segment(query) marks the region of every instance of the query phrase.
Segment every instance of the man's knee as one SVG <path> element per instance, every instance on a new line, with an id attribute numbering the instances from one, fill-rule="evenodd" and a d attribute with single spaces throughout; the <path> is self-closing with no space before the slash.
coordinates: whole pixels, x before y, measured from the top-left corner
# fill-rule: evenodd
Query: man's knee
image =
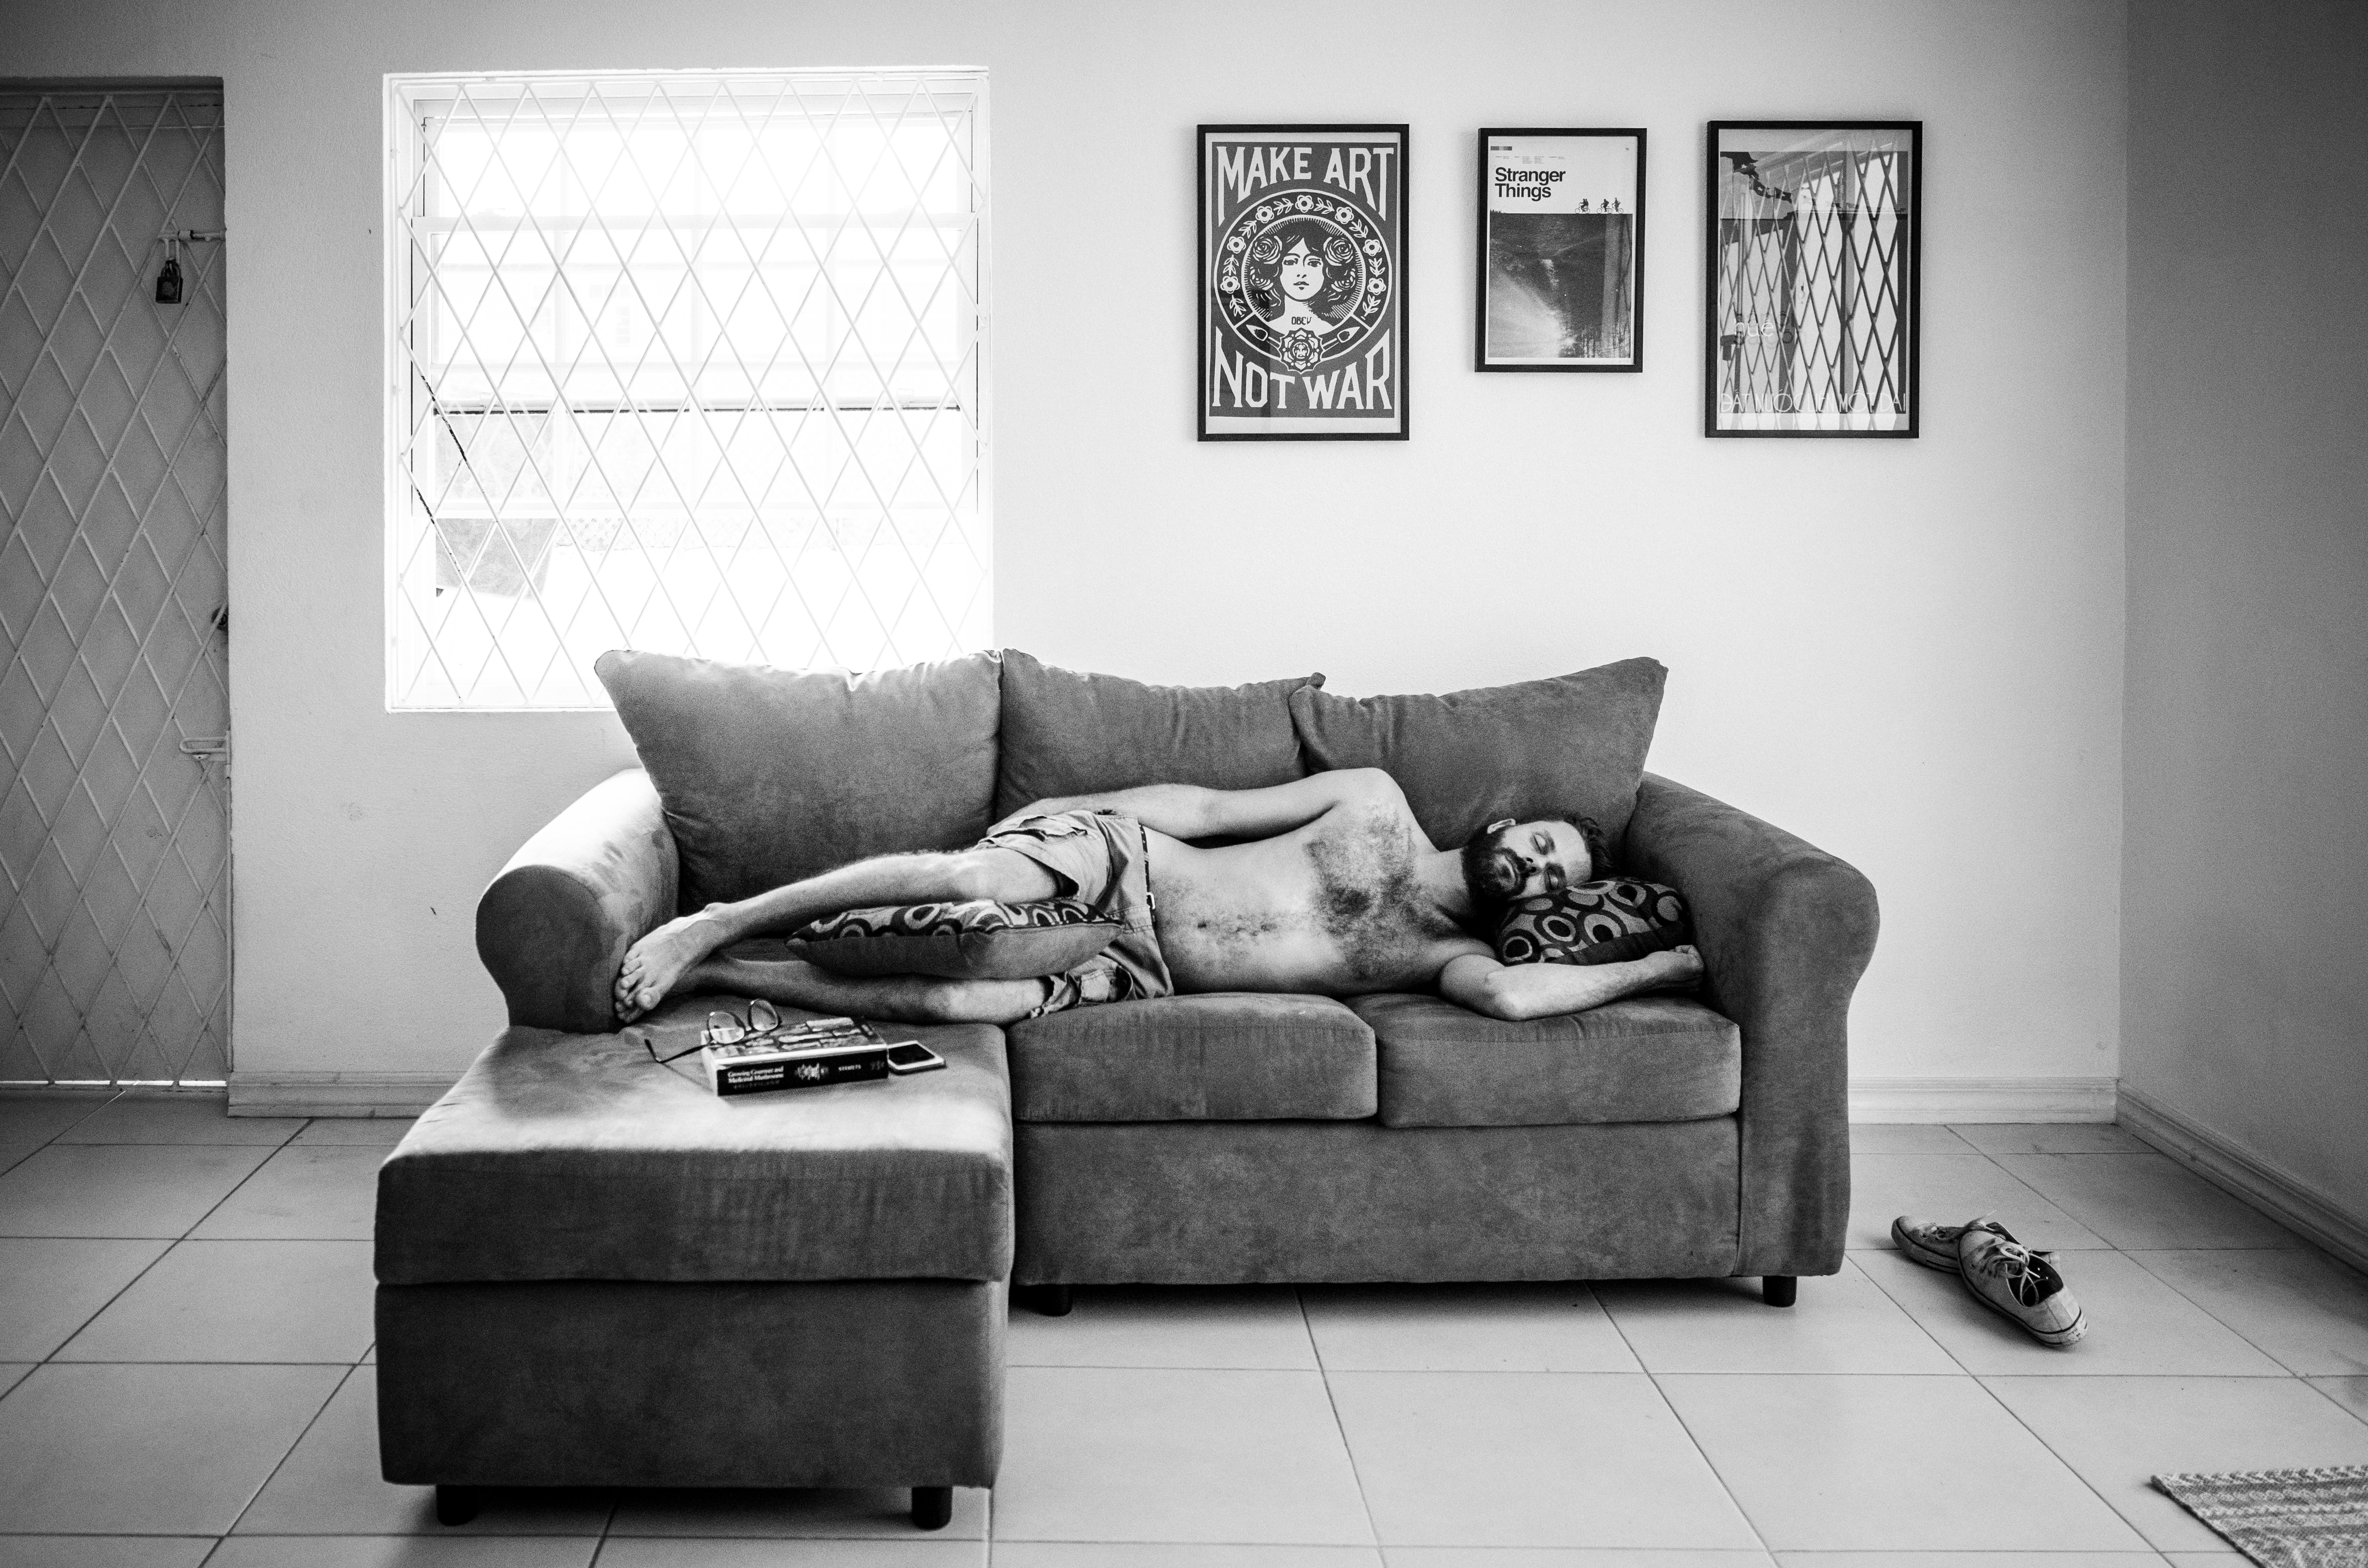
<path id="1" fill-rule="evenodd" d="M 1026 1017 L 1045 1000 L 1045 983 L 1036 980 L 940 980 L 928 984 L 918 1000 L 927 1022 L 1008 1024 Z"/>
<path id="2" fill-rule="evenodd" d="M 963 899 L 983 899 L 999 902 L 1035 902 L 1053 897 L 1056 886 L 1050 871 L 1016 850 L 985 847 L 948 855 L 945 878 L 954 896 Z"/>

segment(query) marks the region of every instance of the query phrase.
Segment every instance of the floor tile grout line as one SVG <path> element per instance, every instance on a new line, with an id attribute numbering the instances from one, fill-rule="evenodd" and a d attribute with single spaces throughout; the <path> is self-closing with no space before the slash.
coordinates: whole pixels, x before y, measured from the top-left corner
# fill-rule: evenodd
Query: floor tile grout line
<path id="1" fill-rule="evenodd" d="M 119 1089 L 113 1093 L 97 1099 L 92 1109 L 28 1148 L 24 1153 L 0 1166 L 0 1175 L 5 1175 L 21 1165 L 41 1151 L 52 1145 L 66 1132 L 70 1131 L 123 1096 L 129 1091 Z M 28 1096 L 28 1101 L 45 1096 Z"/>
<path id="2" fill-rule="evenodd" d="M 2168 1289 L 2294 1376 L 2298 1378 L 2311 1376 L 2293 1367 L 2268 1346 L 2260 1344 L 2236 1324 L 2223 1317 L 2205 1303 L 2180 1287 L 2177 1283 L 2148 1267 L 2143 1259 L 2146 1253 L 2221 1249 L 2129 1249 L 2123 1252 L 2141 1271 Z M 2284 1254 L 2293 1250 L 2281 1248 L 2249 1248 L 2246 1249 L 2226 1249 Z"/>
<path id="3" fill-rule="evenodd" d="M 1370 1494 L 1339 1408 L 1330 1369 L 1326 1364 L 1319 1342 L 1315 1335 L 1302 1289 L 1295 1285 L 1292 1289 L 1294 1303 L 1298 1309 L 1303 1329 L 1315 1358 L 1317 1374 L 1330 1410 L 1359 1494 L 1360 1509 L 1366 1519 L 1369 1537 L 1376 1556 L 1381 1556 L 1382 1544 Z"/>
<path id="4" fill-rule="evenodd" d="M 216 1202 L 178 1235 L 172 1237 L 101 1238 L 55 1237 L 33 1238 L 5 1238 L 9 1239 L 51 1239 L 135 1240 L 140 1241 L 165 1240 L 167 1244 L 162 1251 L 78 1325 L 35 1366 L 39 1368 L 53 1365 L 119 1364 L 168 1365 L 176 1364 L 218 1364 L 214 1363 L 182 1363 L 165 1362 L 145 1363 L 91 1363 L 76 1362 L 56 1363 L 56 1356 L 82 1333 L 87 1330 L 99 1315 L 110 1308 L 186 1241 L 190 1240 L 194 1231 L 225 1203 L 263 1168 L 268 1165 L 279 1150 L 275 1147 Z M 19 1381 L 18 1387 L 31 1381 L 31 1373 Z M 104 1103 L 111 1104 L 123 1096 L 120 1094 Z M 229 1147 L 260 1147 L 260 1145 L 230 1145 Z M 297 1364 L 327 1365 L 336 1363 L 293 1363 Z M 93 1147 L 121 1146 L 118 1145 L 83 1145 Z M 311 1240 L 323 1238 L 272 1238 Z M 218 1363 L 222 1364 L 245 1365 L 256 1363 Z M 201 1147 L 226 1147 L 220 1145 L 198 1145 Z M 189 1146 L 186 1145 L 163 1145 L 167 1146 Z"/>
<path id="5" fill-rule="evenodd" d="M 1976 1375 L 1918 1319 L 1907 1303 L 1884 1286 L 1881 1279 L 1862 1267 L 1858 1267 L 1859 1274 L 1869 1280 L 1900 1312 L 1918 1327 L 1964 1376 L 1972 1377 Z M 1894 1255 L 1897 1256 L 1897 1248 L 1893 1248 Z"/>
<path id="6" fill-rule="evenodd" d="M 357 1363 L 348 1367 L 345 1374 L 336 1381 L 320 1404 L 232 1519 L 230 1527 L 222 1533 L 225 1540 L 236 1531 L 239 1525 L 320 1420 L 322 1416 L 360 1368 Z"/>
<path id="7" fill-rule="evenodd" d="M 2150 1550 L 2159 1554 L 2166 1550 L 2155 1545 L 2142 1526 L 2110 1498 L 1998 1393 L 1978 1373 L 1973 1380 L 1985 1394 L 2119 1519 Z M 2024 1374 L 2034 1377 L 2054 1377 L 2057 1374 Z"/>
<path id="8" fill-rule="evenodd" d="M 168 1256 L 180 1244 L 179 1239 L 152 1238 L 93 1238 L 97 1239 L 165 1240 L 165 1244 L 153 1258 L 67 1334 L 36 1364 L 36 1369 L 54 1365 L 73 1365 L 92 1364 L 80 1362 L 58 1362 L 57 1358 L 76 1338 Z M 20 1388 L 32 1380 L 29 1372 L 16 1387 Z M 82 1239 L 78 1238 L 7 1238 L 12 1239 Z"/>
<path id="9" fill-rule="evenodd" d="M 2306 1376 L 2297 1374 L 2298 1380 L 2338 1408 L 2364 1425 L 2368 1425 L 2368 1415 L 2354 1409 L 2312 1380 L 2316 1377 L 2339 1377 L 2344 1374 L 2317 1374 Z"/>
<path id="10" fill-rule="evenodd" d="M 278 1358 L 272 1359 L 230 1359 L 220 1358 L 193 1358 L 141 1359 L 120 1358 L 68 1359 L 57 1362 L 62 1367 L 135 1366 L 227 1367 L 237 1368 L 283 1367 L 334 1367 L 356 1369 L 366 1365 L 359 1358 L 338 1359 L 309 1360 Z"/>
<path id="11" fill-rule="evenodd" d="M 1775 1563 L 1774 1552 L 1764 1534 L 1691 1428 L 1613 1313 L 1588 1282 L 1588 1292 L 1658 1397 L 1728 1500 L 1737 1517 L 1743 1520 L 1770 1564 Z M 1779 1310 L 1766 1308 L 1762 1303 L 1759 1310 Z"/>

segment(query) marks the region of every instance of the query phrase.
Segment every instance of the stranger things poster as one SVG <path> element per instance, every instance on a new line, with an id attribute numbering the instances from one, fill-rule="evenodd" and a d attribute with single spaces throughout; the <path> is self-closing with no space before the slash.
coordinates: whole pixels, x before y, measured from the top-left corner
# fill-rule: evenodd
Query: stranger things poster
<path id="1" fill-rule="evenodd" d="M 1480 131 L 1479 269 L 1475 369 L 1482 370 L 1640 370 L 1641 367 L 1645 130 L 1488 130 Z"/>
<path id="2" fill-rule="evenodd" d="M 1405 192 L 1406 126 L 1202 126 L 1199 128 L 1200 438 L 1204 439 L 1406 439 L 1406 363 Z"/>

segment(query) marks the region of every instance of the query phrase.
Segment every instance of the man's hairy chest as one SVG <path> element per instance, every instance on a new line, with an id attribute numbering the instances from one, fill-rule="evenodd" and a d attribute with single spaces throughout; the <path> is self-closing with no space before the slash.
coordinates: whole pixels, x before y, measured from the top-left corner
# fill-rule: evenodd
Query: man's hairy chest
<path id="1" fill-rule="evenodd" d="M 1192 855 L 1172 893 L 1155 856 L 1153 881 L 1159 896 L 1162 939 L 1198 952 L 1224 971 L 1242 962 L 1335 978 L 1347 989 L 1372 989 L 1411 978 L 1429 978 L 1439 944 L 1463 934 L 1438 911 L 1423 888 L 1417 868 L 1427 847 L 1404 812 L 1361 805 L 1338 809 L 1306 827 L 1263 843 Z"/>

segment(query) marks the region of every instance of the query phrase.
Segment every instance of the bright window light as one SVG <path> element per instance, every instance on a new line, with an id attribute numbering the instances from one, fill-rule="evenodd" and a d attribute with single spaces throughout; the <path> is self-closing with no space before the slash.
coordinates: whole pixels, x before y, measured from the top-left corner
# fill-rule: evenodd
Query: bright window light
<path id="1" fill-rule="evenodd" d="M 590 664 L 620 645 L 736 662 L 867 669 L 949 656 L 993 644 L 985 409 L 985 78 L 977 70 L 691 73 L 391 78 L 389 701 L 396 709 L 560 709 L 606 706 Z"/>

